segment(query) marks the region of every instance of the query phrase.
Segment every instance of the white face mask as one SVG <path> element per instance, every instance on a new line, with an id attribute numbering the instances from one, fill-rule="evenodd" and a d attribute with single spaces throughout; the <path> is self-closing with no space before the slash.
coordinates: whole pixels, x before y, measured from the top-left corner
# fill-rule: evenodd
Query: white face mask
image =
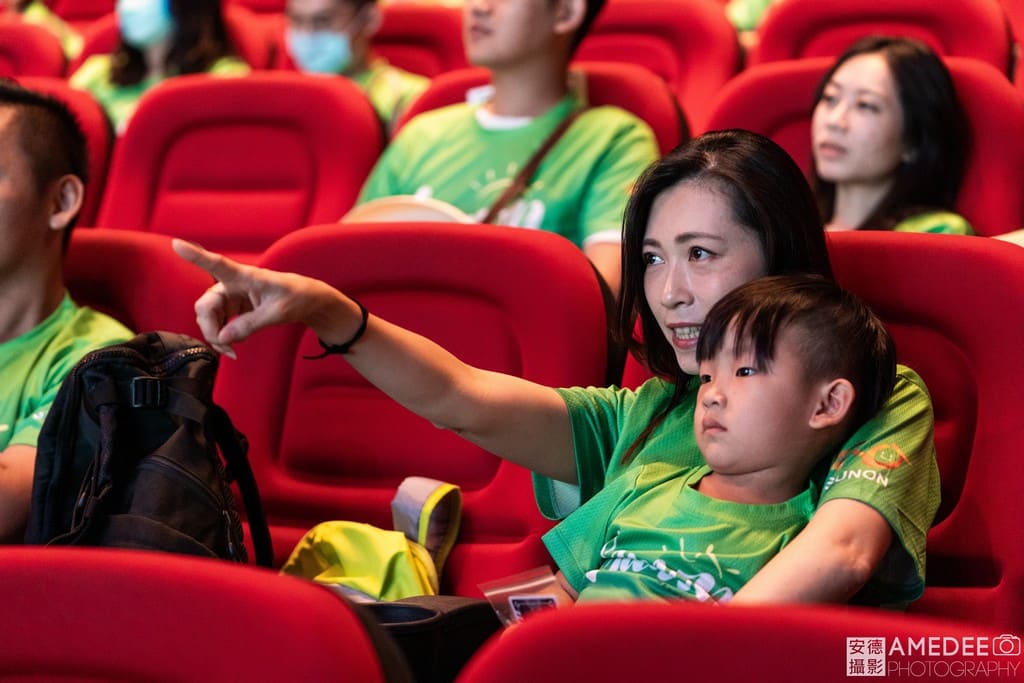
<path id="1" fill-rule="evenodd" d="M 340 74 L 352 63 L 351 41 L 347 34 L 327 30 L 308 32 L 289 28 L 286 33 L 287 46 L 292 57 L 299 69 L 308 73 L 331 74 Z"/>
<path id="2" fill-rule="evenodd" d="M 148 48 L 168 36 L 174 30 L 175 22 L 170 11 L 169 0 L 117 0 L 115 8 L 121 35 L 125 43 L 139 49 Z"/>

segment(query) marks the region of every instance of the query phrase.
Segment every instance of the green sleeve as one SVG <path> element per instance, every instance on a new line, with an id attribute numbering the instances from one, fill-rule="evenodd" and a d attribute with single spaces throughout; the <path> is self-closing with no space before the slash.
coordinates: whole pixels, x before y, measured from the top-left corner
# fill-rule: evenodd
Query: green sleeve
<path id="1" fill-rule="evenodd" d="M 408 161 L 412 156 L 417 139 L 417 126 L 415 120 L 404 126 L 384 150 L 361 189 L 357 204 L 362 204 L 378 198 L 410 194 L 414 191 L 403 187 L 400 179 L 407 174 Z"/>
<path id="2" fill-rule="evenodd" d="M 969 222 L 962 216 L 952 212 L 938 211 L 915 215 L 905 219 L 896 225 L 893 230 L 899 232 L 910 232 L 967 235 L 974 235 L 973 229 Z"/>
<path id="3" fill-rule="evenodd" d="M 647 124 L 629 114 L 629 118 L 620 123 L 620 131 L 606 150 L 594 169 L 592 182 L 588 183 L 586 193 L 582 200 L 581 221 L 584 246 L 588 237 L 610 230 L 620 234 L 625 206 L 635 183 L 642 172 L 658 158 L 658 148 L 653 133 Z"/>
<path id="4" fill-rule="evenodd" d="M 219 76 L 239 76 L 248 74 L 251 70 L 249 64 L 239 57 L 229 56 L 231 57 L 222 57 L 212 64 L 208 71 L 209 74 Z"/>
<path id="5" fill-rule="evenodd" d="M 934 416 L 930 398 L 921 377 L 908 368 L 900 366 L 893 395 L 878 414 L 862 426 L 847 442 L 833 461 L 824 483 L 819 506 L 832 499 L 843 498 L 861 501 L 878 511 L 889 523 L 897 541 L 866 589 L 874 602 L 908 602 L 919 597 L 924 587 L 926 537 L 936 514 L 940 497 L 939 476 L 934 443 Z"/>

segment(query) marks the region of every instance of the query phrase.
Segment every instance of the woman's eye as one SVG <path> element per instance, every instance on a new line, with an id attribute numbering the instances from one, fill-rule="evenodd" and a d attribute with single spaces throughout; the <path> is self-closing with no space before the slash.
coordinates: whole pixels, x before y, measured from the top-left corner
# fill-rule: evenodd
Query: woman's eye
<path id="1" fill-rule="evenodd" d="M 710 383 L 711 379 L 711 375 L 709 374 L 701 374 L 699 377 L 701 384 L 706 384 Z"/>
<path id="2" fill-rule="evenodd" d="M 836 95 L 829 93 L 824 93 L 822 96 L 820 101 L 829 106 L 833 106 L 837 103 L 838 99 Z"/>
<path id="3" fill-rule="evenodd" d="M 664 262 L 663 261 L 660 256 L 650 252 L 645 252 L 642 256 L 643 263 L 645 266 L 654 265 Z"/>
<path id="4" fill-rule="evenodd" d="M 689 259 L 692 261 L 698 261 L 707 259 L 711 256 L 711 252 L 701 247 L 692 247 L 689 251 Z"/>
<path id="5" fill-rule="evenodd" d="M 736 377 L 748 377 L 757 374 L 756 368 L 750 367 L 740 367 L 736 372 Z"/>
<path id="6" fill-rule="evenodd" d="M 878 113 L 880 111 L 880 107 L 876 103 L 870 102 L 859 102 L 857 107 L 862 110 L 874 113 Z"/>

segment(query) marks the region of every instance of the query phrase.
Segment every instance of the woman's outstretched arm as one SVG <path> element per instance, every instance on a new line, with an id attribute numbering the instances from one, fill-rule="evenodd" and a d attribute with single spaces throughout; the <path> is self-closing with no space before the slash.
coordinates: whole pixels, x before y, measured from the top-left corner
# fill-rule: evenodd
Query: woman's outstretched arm
<path id="1" fill-rule="evenodd" d="M 430 340 L 370 314 L 365 333 L 344 357 L 360 374 L 400 404 L 442 428 L 449 429 L 498 456 L 552 478 L 575 483 L 576 471 L 567 408 L 555 390 L 520 378 L 469 366 Z M 218 281 L 196 301 L 197 322 L 206 340 L 219 351 L 234 358 L 233 345 L 268 326 L 289 323 L 304 323 L 325 343 L 338 346 L 353 338 L 361 324 L 361 313 L 355 301 L 323 282 L 291 273 L 283 273 L 241 264 L 182 240 L 174 240 L 173 248 L 182 257 L 207 271 Z"/>

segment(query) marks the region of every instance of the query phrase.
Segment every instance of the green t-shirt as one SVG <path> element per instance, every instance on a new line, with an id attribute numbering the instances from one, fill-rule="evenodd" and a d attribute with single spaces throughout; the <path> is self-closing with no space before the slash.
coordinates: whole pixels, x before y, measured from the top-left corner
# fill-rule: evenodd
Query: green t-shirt
<path id="1" fill-rule="evenodd" d="M 894 392 L 881 411 L 853 434 L 833 458 L 826 458 L 811 479 L 820 494 L 818 506 L 835 498 L 854 499 L 873 507 L 887 520 L 899 542 L 894 544 L 881 567 L 857 597 L 858 602 L 899 605 L 918 598 L 924 590 L 926 536 L 939 505 L 939 477 L 933 438 L 934 417 L 928 392 L 918 374 L 900 365 Z M 553 519 L 562 518 L 617 478 L 625 476 L 637 481 L 637 473 L 649 466 L 673 468 L 680 471 L 704 464 L 694 437 L 693 421 L 696 396 L 695 380 L 681 402 L 653 432 L 627 465 L 621 463 L 627 448 L 670 401 L 673 385 L 659 379 L 651 379 L 634 391 L 615 388 L 576 388 L 559 390 L 568 407 L 580 486 L 575 488 L 534 474 L 535 491 L 541 512 Z"/>
<path id="2" fill-rule="evenodd" d="M 935 233 L 965 235 L 974 235 L 973 228 L 965 218 L 956 213 L 945 211 L 933 211 L 919 214 L 906 218 L 893 227 L 893 231 L 902 232 Z"/>
<path id="3" fill-rule="evenodd" d="M 350 77 L 366 94 L 388 132 L 392 130 L 396 120 L 408 107 L 429 85 L 431 79 L 394 67 L 382 58 L 376 58 L 370 64 L 368 69 Z"/>
<path id="4" fill-rule="evenodd" d="M 726 602 L 762 567 L 804 527 L 813 512 L 817 497 L 812 486 L 784 503 L 760 505 L 712 499 L 696 490 L 696 485 L 711 470 L 706 465 L 682 470 L 666 462 L 651 462 L 625 476 L 618 477 L 543 537 L 545 544 L 570 584 L 579 592 L 579 600 L 629 600 L 639 598 L 683 598 L 704 601 Z"/>
<path id="5" fill-rule="evenodd" d="M 92 55 L 75 72 L 69 80 L 71 86 L 89 91 L 103 107 L 117 134 L 123 133 L 128 121 L 134 113 L 142 95 L 151 88 L 166 79 L 150 76 L 133 85 L 121 86 L 115 84 L 111 81 L 112 55 Z M 248 74 L 251 68 L 241 58 L 231 56 L 218 59 L 210 68 L 207 73 L 219 76 L 236 76 Z"/>
<path id="6" fill-rule="evenodd" d="M 74 365 L 88 352 L 107 345 L 124 341 L 133 336 L 129 330 L 112 318 L 75 304 L 67 292 L 56 310 L 40 324 L 25 334 L 0 344 L 0 452 L 12 445 L 35 445 L 44 420 L 61 384 Z"/>
<path id="7" fill-rule="evenodd" d="M 401 194 L 431 197 L 448 203 L 480 220 L 541 145 L 579 102 L 569 95 L 547 112 L 512 128 L 489 128 L 481 124 L 480 105 L 462 103 L 420 114 L 402 128 L 385 151 L 361 191 L 360 202 Z M 616 107 L 602 106 L 589 109 L 569 129 L 543 159 L 533 181 L 522 196 L 501 210 L 496 223 L 540 229 L 563 235 L 581 247 L 589 239 L 616 242 L 620 239 L 622 216 L 630 192 L 640 173 L 658 157 L 655 139 L 649 127 L 638 118 Z"/>

